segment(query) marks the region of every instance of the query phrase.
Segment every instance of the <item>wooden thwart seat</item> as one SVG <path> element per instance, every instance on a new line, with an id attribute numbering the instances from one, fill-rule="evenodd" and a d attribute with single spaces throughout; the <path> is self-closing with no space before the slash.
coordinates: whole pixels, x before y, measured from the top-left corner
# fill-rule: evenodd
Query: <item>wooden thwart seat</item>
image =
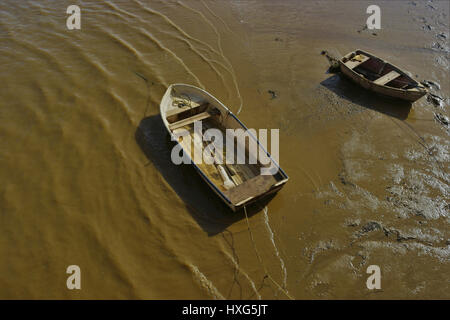
<path id="1" fill-rule="evenodd" d="M 350 60 L 346 62 L 345 61 L 345 65 L 350 69 L 353 69 L 370 59 L 370 57 L 362 55 L 359 55 L 363 58 L 362 59 L 358 59 Z"/>
<path id="2" fill-rule="evenodd" d="M 270 189 L 277 181 L 274 176 L 270 175 L 259 175 L 246 181 L 231 189 L 227 190 L 223 192 L 228 199 L 235 205 L 239 205 L 239 203 L 260 195 L 270 190 Z"/>
<path id="3" fill-rule="evenodd" d="M 166 113 L 166 118 L 169 123 L 173 123 L 190 117 L 207 110 L 209 104 L 207 103 L 199 104 L 192 102 L 193 106 L 186 106 L 168 110 Z"/>
<path id="4" fill-rule="evenodd" d="M 208 112 L 203 112 L 193 116 L 176 122 L 169 124 L 169 128 L 170 130 L 174 130 L 178 128 L 183 127 L 192 123 L 209 118 L 212 115 Z"/>
<path id="5" fill-rule="evenodd" d="M 178 115 L 178 114 L 182 113 L 191 109 L 191 107 L 187 106 L 183 106 L 185 107 L 180 107 L 175 109 L 171 109 L 166 112 L 166 118 L 170 119 L 172 116 L 172 119 L 174 115 Z"/>
<path id="6" fill-rule="evenodd" d="M 388 73 L 374 81 L 374 83 L 380 85 L 384 85 L 393 80 L 401 76 L 402 75 L 394 70 L 393 70 Z"/>

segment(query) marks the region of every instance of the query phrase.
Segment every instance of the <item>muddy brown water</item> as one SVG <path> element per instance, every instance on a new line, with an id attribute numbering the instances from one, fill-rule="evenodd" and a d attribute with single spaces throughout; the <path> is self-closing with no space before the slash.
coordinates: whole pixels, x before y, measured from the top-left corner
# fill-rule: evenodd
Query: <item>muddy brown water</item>
<path id="1" fill-rule="evenodd" d="M 364 30 L 367 8 L 374 1 L 186 1 L 80 1 L 82 30 L 66 30 L 67 2 L 3 0 L 0 4 L 0 59 L 2 84 L 0 88 L 0 299 L 22 298 L 201 299 L 219 298 L 242 299 L 378 298 L 450 298 L 448 275 L 450 271 L 449 212 L 449 128 L 436 120 L 435 114 L 449 116 L 449 1 L 376 1 L 382 11 L 380 31 Z M 190 167 L 170 164 L 170 141 L 159 117 L 159 102 L 168 85 L 181 82 L 203 87 L 222 101 L 250 128 L 280 128 L 280 163 L 291 179 L 277 195 L 248 209 L 251 237 L 244 213 L 231 214 Z M 438 82 L 441 89 L 432 91 L 445 99 L 442 107 L 435 107 L 424 98 L 411 106 L 370 94 L 336 74 L 327 73 L 328 63 L 321 53 L 322 49 L 341 56 L 357 48 L 372 52 L 411 72 L 418 79 Z M 69 291 L 66 286 L 66 267 L 73 264 L 81 266 L 81 290 Z M 380 265 L 382 290 L 367 290 L 367 266 Z"/>

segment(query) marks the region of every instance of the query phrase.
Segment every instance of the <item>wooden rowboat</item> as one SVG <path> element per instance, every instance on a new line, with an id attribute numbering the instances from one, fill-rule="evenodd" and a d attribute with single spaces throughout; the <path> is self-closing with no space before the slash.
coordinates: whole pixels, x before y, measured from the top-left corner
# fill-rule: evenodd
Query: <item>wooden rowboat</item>
<path id="1" fill-rule="evenodd" d="M 161 116 L 166 128 L 183 153 L 189 157 L 190 162 L 215 193 L 234 211 L 259 199 L 280 190 L 284 184 L 288 181 L 288 177 L 257 139 L 232 112 L 217 99 L 202 89 L 187 84 L 171 84 L 161 100 L 160 108 Z M 212 151 L 213 161 L 209 165 L 202 157 L 202 153 L 198 158 L 198 151 L 202 152 L 210 142 L 205 142 L 204 135 L 207 129 L 220 129 L 223 136 L 223 148 L 219 156 Z M 243 136 L 234 136 L 232 143 L 237 144 L 233 152 L 235 160 L 238 153 L 236 149 L 240 146 L 245 150 L 245 160 L 243 164 L 236 161 L 226 161 L 227 157 L 227 141 L 226 129 L 242 129 L 234 132 L 241 132 Z M 273 168 L 273 175 L 261 175 L 261 168 Z M 258 151 L 258 156 L 249 148 L 251 138 Z M 200 127 L 197 121 L 201 121 L 201 130 L 193 130 Z M 250 161 L 251 156 L 256 157 L 256 161 Z M 184 132 L 185 136 L 181 137 L 180 132 Z M 186 134 L 190 135 L 190 139 L 186 139 Z M 265 158 L 260 160 L 262 154 Z M 197 152 L 197 156 L 193 153 Z"/>
<path id="2" fill-rule="evenodd" d="M 416 101 L 427 93 L 427 89 L 399 68 L 371 54 L 361 50 L 356 50 L 344 56 L 339 62 L 340 69 L 343 74 L 361 86 L 374 92 L 412 102 Z"/>

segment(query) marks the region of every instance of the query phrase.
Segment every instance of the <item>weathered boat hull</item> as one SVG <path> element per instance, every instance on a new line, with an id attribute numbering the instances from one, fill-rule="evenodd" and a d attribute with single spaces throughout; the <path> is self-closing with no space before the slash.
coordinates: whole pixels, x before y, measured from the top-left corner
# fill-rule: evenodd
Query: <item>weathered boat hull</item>
<path id="1" fill-rule="evenodd" d="M 271 157 L 254 135 L 249 134 L 248 138 L 256 140 L 258 147 L 269 157 L 271 162 L 276 168 L 276 173 L 272 176 L 262 176 L 255 172 L 255 167 L 251 170 L 243 164 L 237 165 L 233 170 L 239 171 L 241 165 L 241 171 L 246 168 L 246 175 L 240 172 L 247 180 L 241 179 L 240 184 L 235 181 L 236 176 L 233 176 L 233 182 L 237 183 L 233 188 L 225 190 L 221 180 L 217 178 L 218 169 L 216 165 L 207 165 L 204 163 L 197 163 L 195 157 L 195 151 L 190 150 L 188 146 L 179 140 L 175 135 L 177 129 L 188 129 L 194 126 L 195 122 L 201 120 L 210 121 L 217 121 L 214 119 L 220 119 L 227 129 L 236 129 L 240 128 L 247 133 L 248 128 L 226 107 L 217 99 L 204 90 L 190 85 L 182 84 L 174 84 L 169 86 L 161 101 L 160 108 L 161 116 L 164 124 L 170 135 L 190 158 L 190 162 L 194 167 L 201 177 L 223 202 L 234 211 L 238 210 L 243 207 L 263 198 L 280 190 L 288 180 L 288 176 Z M 183 106 L 179 111 L 173 102 L 181 97 L 188 99 L 189 108 Z M 228 173 L 233 165 L 225 164 Z M 214 109 L 213 117 L 206 112 L 210 112 Z M 193 138 L 199 132 L 193 132 Z M 249 189 L 253 189 L 253 193 L 249 193 Z"/>
<path id="2" fill-rule="evenodd" d="M 357 50 L 344 56 L 339 62 L 341 72 L 345 76 L 362 87 L 366 89 L 379 94 L 412 102 L 416 101 L 425 95 L 427 92 L 426 88 L 413 79 L 405 72 L 399 68 L 371 54 L 361 50 Z M 410 86 L 415 86 L 414 88 L 406 89 L 392 87 L 385 84 L 383 85 L 378 84 L 373 81 L 368 79 L 348 66 L 346 63 L 350 57 L 356 54 L 363 54 L 373 59 L 377 59 L 377 63 L 384 63 L 390 67 L 390 70 L 395 70 L 402 77 L 408 81 Z M 367 61 L 362 63 L 360 67 L 362 67 L 370 62 Z"/>

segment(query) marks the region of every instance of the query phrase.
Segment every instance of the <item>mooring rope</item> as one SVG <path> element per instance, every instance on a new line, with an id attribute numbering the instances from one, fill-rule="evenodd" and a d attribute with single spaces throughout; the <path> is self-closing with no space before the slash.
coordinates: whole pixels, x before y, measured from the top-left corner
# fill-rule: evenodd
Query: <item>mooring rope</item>
<path id="1" fill-rule="evenodd" d="M 334 70 L 338 70 L 339 68 L 339 58 L 334 57 L 334 56 L 327 51 L 325 50 L 324 49 L 321 53 L 321 55 L 324 55 L 327 59 L 330 65 L 330 69 Z"/>
<path id="2" fill-rule="evenodd" d="M 279 290 L 285 294 L 289 299 L 294 300 L 296 300 L 284 289 L 283 289 L 281 285 L 276 281 L 273 278 L 267 270 L 257 249 L 257 247 L 253 237 L 253 234 L 251 230 L 247 212 L 246 207 L 247 206 L 244 206 L 244 210 L 247 224 L 250 237 L 255 252 L 259 262 L 263 268 L 265 275 L 264 279 L 265 278 L 267 277 L 269 279 L 277 286 Z"/>

